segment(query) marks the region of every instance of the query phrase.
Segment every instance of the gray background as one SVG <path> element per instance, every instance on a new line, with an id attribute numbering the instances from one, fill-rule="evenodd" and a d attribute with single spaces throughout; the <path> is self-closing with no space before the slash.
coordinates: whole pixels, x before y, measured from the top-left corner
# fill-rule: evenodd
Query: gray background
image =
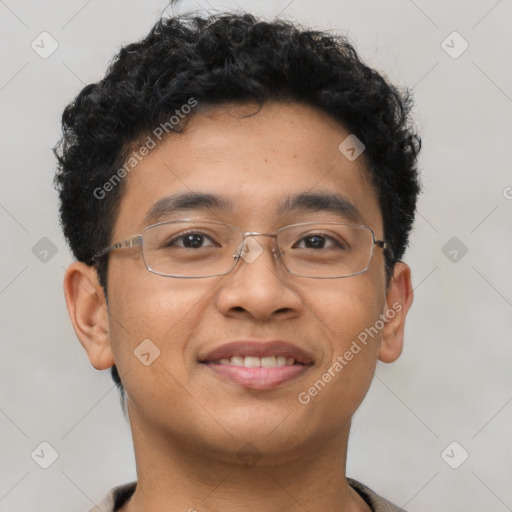
<path id="1" fill-rule="evenodd" d="M 388 74 L 392 81 L 415 89 L 417 122 L 425 145 L 420 159 L 424 189 L 407 259 L 413 270 L 415 301 L 409 315 L 404 354 L 396 364 L 379 366 L 370 393 L 355 418 L 349 449 L 348 473 L 413 512 L 512 511 L 512 364 L 511 212 L 512 208 L 511 135 L 512 85 L 511 62 L 512 6 L 510 0 L 450 1 L 399 0 L 369 1 L 286 0 L 230 3 L 211 0 L 215 8 L 238 6 L 271 17 L 279 13 L 314 27 L 347 33 L 367 62 Z M 110 59 L 122 44 L 143 37 L 167 4 L 162 0 L 141 1 L 57 0 L 41 2 L 0 0 L 0 58 L 1 164 L 0 217 L 2 236 L 2 263 L 0 271 L 0 308 L 2 332 L 0 366 L 0 511 L 86 511 L 99 501 L 110 487 L 136 478 L 130 432 L 108 371 L 94 371 L 73 332 L 67 316 L 62 289 L 63 270 L 72 260 L 57 223 L 57 196 L 51 185 L 56 163 L 50 150 L 58 138 L 61 111 L 84 85 L 101 78 Z M 44 60 L 30 46 L 46 30 L 60 45 L 53 54 Z M 30 456 L 46 440 L 59 455 L 49 469 L 42 469 Z M 182 2 L 174 12 L 208 7 L 206 3 Z M 442 42 L 456 30 L 470 47 L 455 59 L 465 43 L 451 35 L 442 48 Z M 462 459 L 465 449 L 470 457 L 455 470 Z"/>

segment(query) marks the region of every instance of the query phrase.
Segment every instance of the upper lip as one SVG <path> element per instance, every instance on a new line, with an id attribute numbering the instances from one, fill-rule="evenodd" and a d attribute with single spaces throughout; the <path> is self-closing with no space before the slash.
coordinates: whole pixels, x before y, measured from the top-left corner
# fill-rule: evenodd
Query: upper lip
<path id="1" fill-rule="evenodd" d="M 218 361 L 225 358 L 229 359 L 234 356 L 250 356 L 255 357 L 278 356 L 282 356 L 295 359 L 296 362 L 303 364 L 309 364 L 313 362 L 312 356 L 306 351 L 286 341 L 254 341 L 246 340 L 244 341 L 235 341 L 224 344 L 215 348 L 204 355 L 199 357 L 199 362 L 204 363 Z"/>

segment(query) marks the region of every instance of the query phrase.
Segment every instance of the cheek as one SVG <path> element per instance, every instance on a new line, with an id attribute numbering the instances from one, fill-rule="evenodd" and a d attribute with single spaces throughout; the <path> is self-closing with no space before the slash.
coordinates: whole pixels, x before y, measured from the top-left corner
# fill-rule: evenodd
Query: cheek
<path id="1" fill-rule="evenodd" d="M 316 289 L 312 288 L 302 295 L 307 306 L 314 314 L 318 321 L 323 325 L 334 350 L 342 350 L 352 340 L 356 338 L 364 330 L 374 324 L 379 317 L 385 302 L 384 293 L 382 294 L 370 274 L 337 280 L 326 280 L 324 285 Z"/>
<path id="2" fill-rule="evenodd" d="M 370 275 L 366 275 L 343 281 L 327 283 L 316 296 L 311 294 L 308 306 L 323 327 L 323 331 L 330 343 L 325 345 L 326 355 L 311 380 L 311 384 L 320 389 L 326 406 L 339 404 L 341 400 L 355 410 L 366 393 L 371 381 L 379 350 L 380 340 L 380 329 L 374 328 L 380 317 L 384 303 L 383 294 L 379 294 Z"/>
<path id="3" fill-rule="evenodd" d="M 111 341 L 116 363 L 121 372 L 131 371 L 140 372 L 144 367 L 136 357 L 139 352 L 148 348 L 152 358 L 154 354 L 163 356 L 153 370 L 164 361 L 172 372 L 180 371 L 184 364 L 184 354 L 187 343 L 199 323 L 205 306 L 208 289 L 204 287 L 190 286 L 189 282 L 157 276 L 148 272 L 141 274 L 122 272 L 111 275 L 109 297 L 110 327 Z M 126 279 L 126 274 L 134 277 Z"/>
<path id="4" fill-rule="evenodd" d="M 169 279 L 148 273 L 149 277 L 139 275 L 137 279 L 119 279 L 113 289 L 111 305 L 111 337 L 115 359 L 127 395 L 131 418 L 138 423 L 149 420 L 155 428 L 166 432 L 171 424 L 174 433 L 184 442 L 190 434 L 192 423 L 205 423 L 208 430 L 220 436 L 224 432 L 216 432 L 217 424 L 209 420 L 201 400 L 202 395 L 195 392 L 190 370 L 190 340 L 195 338 L 205 315 L 205 309 L 211 300 L 211 285 L 193 286 L 188 281 Z M 204 395 L 208 397 L 209 389 Z"/>

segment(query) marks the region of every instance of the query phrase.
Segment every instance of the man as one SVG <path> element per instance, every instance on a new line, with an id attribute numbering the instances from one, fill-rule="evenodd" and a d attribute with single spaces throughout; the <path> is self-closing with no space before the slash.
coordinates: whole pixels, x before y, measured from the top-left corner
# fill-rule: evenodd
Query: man
<path id="1" fill-rule="evenodd" d="M 420 143 L 409 122 L 410 99 L 361 62 L 350 44 L 341 37 L 305 30 L 283 21 L 262 22 L 249 15 L 226 14 L 207 17 L 178 17 L 160 20 L 144 40 L 122 48 L 102 81 L 85 87 L 63 114 L 63 137 L 56 149 L 63 230 L 76 258 L 65 275 L 65 296 L 75 331 L 95 369 L 111 368 L 130 421 L 134 444 L 138 481 L 115 488 L 95 510 L 131 512 L 182 511 L 309 511 L 338 512 L 401 510 L 362 484 L 346 477 L 345 470 L 350 421 L 370 386 L 377 360 L 392 363 L 401 354 L 405 319 L 413 298 L 409 266 L 401 261 L 413 221 L 419 187 L 416 163 Z"/>

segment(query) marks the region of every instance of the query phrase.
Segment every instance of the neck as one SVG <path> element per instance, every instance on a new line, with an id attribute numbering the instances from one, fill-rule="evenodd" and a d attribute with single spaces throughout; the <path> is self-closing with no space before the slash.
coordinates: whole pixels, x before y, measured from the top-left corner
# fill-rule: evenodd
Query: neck
<path id="1" fill-rule="evenodd" d="M 307 510 L 321 510 L 325 512 L 370 512 L 370 508 L 348 484 L 345 475 L 346 453 L 350 426 L 334 438 L 309 446 L 301 446 L 286 454 L 259 454 L 255 457 L 242 457 L 238 454 L 218 456 L 206 451 L 203 447 L 185 446 L 182 440 L 169 439 L 169 435 L 160 437 L 131 418 L 138 478 L 136 491 L 130 500 L 121 508 L 119 512 L 159 512 L 163 510 L 170 512 L 204 512 L 209 511 L 236 512 L 266 512 L 280 510 L 291 512 L 303 512 Z"/>

